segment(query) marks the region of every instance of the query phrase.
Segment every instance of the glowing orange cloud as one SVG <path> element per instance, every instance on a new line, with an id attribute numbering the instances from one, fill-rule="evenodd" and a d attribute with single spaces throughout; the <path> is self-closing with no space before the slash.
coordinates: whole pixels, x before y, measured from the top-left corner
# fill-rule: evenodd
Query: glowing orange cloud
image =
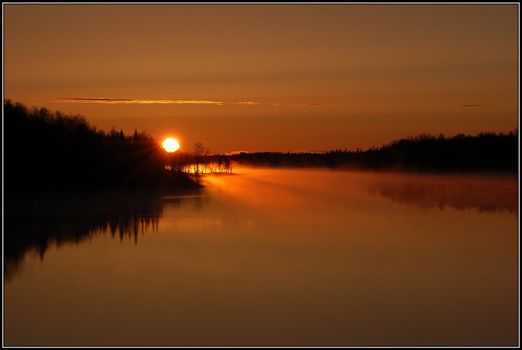
<path id="1" fill-rule="evenodd" d="M 319 107 L 324 105 L 320 103 L 290 104 L 288 103 L 266 102 L 245 101 L 233 102 L 228 102 L 209 100 L 174 99 L 132 99 L 110 98 L 99 98 L 77 97 L 72 97 L 68 98 L 59 98 L 53 101 L 59 103 L 93 104 L 162 104 L 185 105 L 229 105 L 252 106 L 259 106 L 261 105 L 277 107 Z"/>
<path id="2" fill-rule="evenodd" d="M 191 104 L 214 105 L 222 105 L 223 103 L 219 101 L 203 100 L 186 100 L 154 99 L 130 99 L 108 98 L 92 98 L 75 97 L 71 98 L 60 98 L 52 102 L 67 103 L 96 104 Z"/>

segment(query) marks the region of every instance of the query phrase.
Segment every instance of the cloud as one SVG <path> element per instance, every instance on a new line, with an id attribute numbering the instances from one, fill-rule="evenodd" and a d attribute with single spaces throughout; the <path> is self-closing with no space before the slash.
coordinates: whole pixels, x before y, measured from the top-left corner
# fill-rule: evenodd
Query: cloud
<path id="1" fill-rule="evenodd" d="M 483 104 L 462 104 L 461 107 L 494 107 L 497 105 Z"/>
<path id="2" fill-rule="evenodd" d="M 240 105 L 253 106 L 257 105 L 261 105 L 263 103 L 258 102 L 248 101 L 244 101 L 240 102 L 233 102 L 233 104 Z"/>
<path id="3" fill-rule="evenodd" d="M 320 103 L 314 103 L 296 104 L 292 104 L 274 103 L 267 103 L 266 105 L 274 106 L 279 107 L 320 107 L 324 105 Z"/>
<path id="4" fill-rule="evenodd" d="M 294 104 L 288 103 L 266 102 L 247 101 L 229 102 L 209 100 L 172 99 L 133 99 L 111 98 L 101 98 L 79 97 L 69 97 L 65 98 L 58 98 L 52 102 L 63 103 L 88 104 L 161 104 L 184 105 L 215 105 L 219 106 L 224 105 L 253 106 L 293 107 L 319 107 L 324 105 L 320 103 L 312 103 Z"/>
<path id="5" fill-rule="evenodd" d="M 95 98 L 75 97 L 70 98 L 60 98 L 52 102 L 65 103 L 94 104 L 185 104 L 208 105 L 221 105 L 224 103 L 220 101 L 204 100 L 181 100 L 159 99 L 130 99 L 108 98 Z"/>

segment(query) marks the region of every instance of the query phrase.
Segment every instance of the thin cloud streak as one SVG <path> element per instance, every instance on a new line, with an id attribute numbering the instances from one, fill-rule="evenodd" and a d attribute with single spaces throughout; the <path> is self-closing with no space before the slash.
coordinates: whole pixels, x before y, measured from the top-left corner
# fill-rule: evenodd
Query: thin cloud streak
<path id="1" fill-rule="evenodd" d="M 60 98 L 52 102 L 65 103 L 94 104 L 190 104 L 213 105 L 222 105 L 223 103 L 219 101 L 203 100 L 181 100 L 159 99 L 129 99 L 107 98 L 79 98 L 76 97 L 72 98 Z"/>
<path id="2" fill-rule="evenodd" d="M 462 104 L 461 107 L 468 107 L 466 108 L 473 107 L 471 108 L 476 107 L 494 107 L 497 105 L 483 104 Z"/>
<path id="3" fill-rule="evenodd" d="M 320 103 L 292 104 L 277 103 L 269 102 L 270 103 L 262 102 L 248 101 L 228 102 L 209 100 L 161 99 L 131 99 L 109 98 L 98 98 L 76 97 L 69 97 L 67 98 L 59 98 L 52 101 L 58 103 L 90 104 L 154 104 L 191 105 L 215 105 L 219 106 L 226 105 L 251 106 L 263 106 L 286 107 L 320 107 L 324 105 Z"/>

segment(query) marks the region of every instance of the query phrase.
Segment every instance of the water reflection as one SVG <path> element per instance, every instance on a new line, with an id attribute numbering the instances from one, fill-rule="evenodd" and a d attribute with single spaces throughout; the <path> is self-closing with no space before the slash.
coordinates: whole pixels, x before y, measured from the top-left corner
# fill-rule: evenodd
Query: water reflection
<path id="1" fill-rule="evenodd" d="M 442 209 L 449 207 L 459 210 L 475 209 L 481 212 L 506 211 L 515 214 L 517 210 L 517 181 L 516 177 L 500 176 L 456 176 L 446 175 L 442 176 L 426 175 L 402 175 L 385 176 L 367 186 L 369 194 L 378 195 L 396 202 L 421 208 L 437 208 Z"/>
<path id="2" fill-rule="evenodd" d="M 73 243 L 47 249 L 44 262 L 26 253 L 24 266 L 5 287 L 5 343 L 11 346 L 59 345 L 74 346 L 277 346 L 511 346 L 517 343 L 517 306 L 518 242 L 516 217 L 511 212 L 517 185 L 501 177 L 419 175 L 298 169 L 234 168 L 245 175 L 204 177 L 206 187 L 201 193 L 180 195 L 131 194 L 58 205 L 48 199 L 47 204 L 29 205 L 20 198 L 24 207 L 13 222 L 32 239 L 26 244 L 9 242 L 11 252 L 19 244 L 21 253 L 61 241 Z M 41 231 L 37 219 L 46 222 L 54 214 L 53 227 Z M 141 232 L 141 220 L 152 220 Z M 75 227 L 87 227 L 85 235 Z"/>
<path id="3" fill-rule="evenodd" d="M 137 245 L 139 235 L 158 230 L 158 226 L 165 201 L 171 206 L 180 207 L 185 201 L 195 201 L 197 207 L 204 205 L 204 200 L 199 197 L 197 193 L 177 194 L 165 196 L 157 192 L 119 192 L 73 195 L 30 195 L 26 194 L 5 198 L 5 255 L 4 272 L 7 282 L 22 268 L 25 255 L 35 251 L 43 261 L 46 252 L 51 245 L 78 244 L 91 238 L 95 235 L 106 235 L 114 239 L 131 240 Z"/>

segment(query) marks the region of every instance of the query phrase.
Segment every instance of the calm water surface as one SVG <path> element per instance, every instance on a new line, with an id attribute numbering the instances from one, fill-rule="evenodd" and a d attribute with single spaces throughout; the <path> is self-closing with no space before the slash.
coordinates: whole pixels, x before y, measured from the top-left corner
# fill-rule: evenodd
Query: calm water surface
<path id="1" fill-rule="evenodd" d="M 312 170 L 235 168 L 244 175 L 207 177 L 205 190 L 180 195 L 126 194 L 69 199 L 6 201 L 4 316 L 5 345 L 517 345 L 517 215 L 517 181 L 516 177 L 418 175 Z"/>

